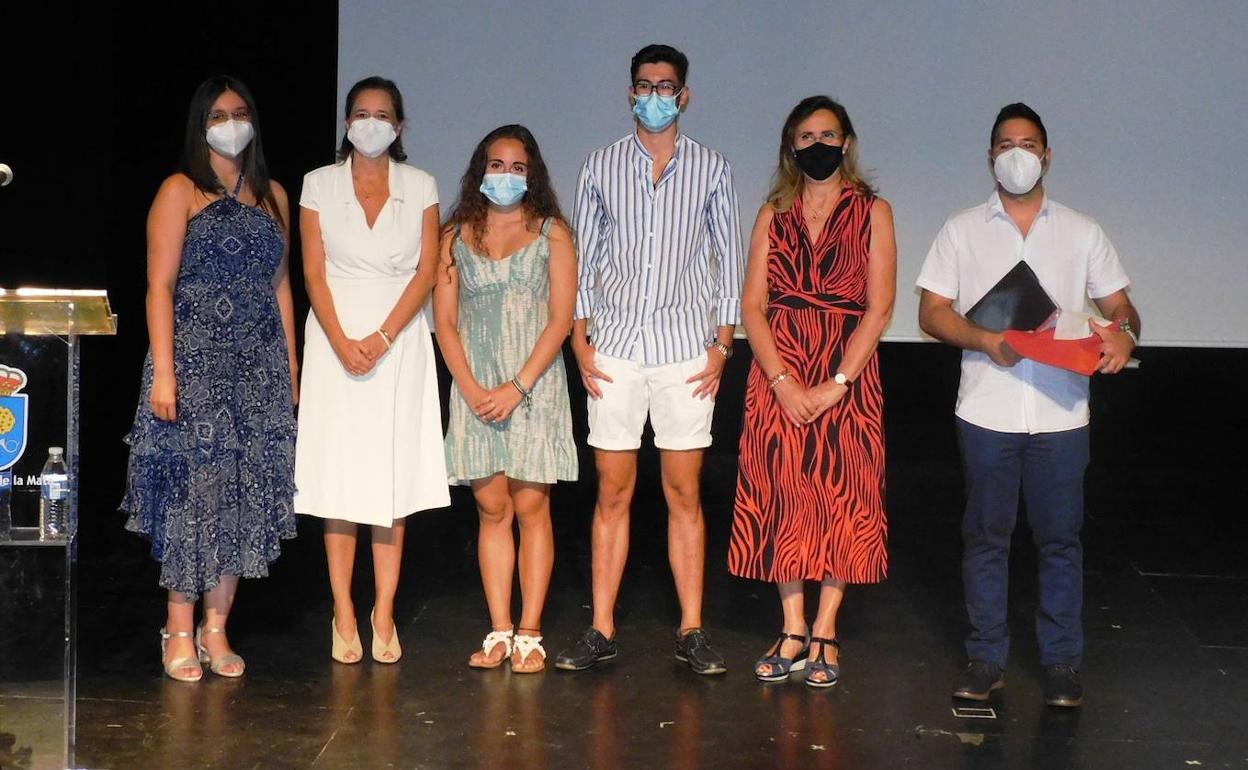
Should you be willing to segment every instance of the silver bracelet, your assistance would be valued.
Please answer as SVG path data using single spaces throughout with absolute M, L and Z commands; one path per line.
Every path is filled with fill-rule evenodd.
M 1138 346 L 1139 342 L 1138 337 L 1131 326 L 1128 318 L 1124 318 L 1118 321 L 1118 324 L 1120 331 L 1125 332 L 1132 340 L 1134 345 Z
M 526 389 L 521 383 L 517 375 L 511 380 L 511 384 L 516 388 L 521 395 L 524 406 L 526 411 L 532 408 L 532 389 Z

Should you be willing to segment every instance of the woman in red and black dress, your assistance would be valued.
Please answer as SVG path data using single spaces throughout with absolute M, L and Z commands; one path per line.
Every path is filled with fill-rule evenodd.
M 824 95 L 801 100 L 783 126 L 775 184 L 760 211 L 752 235 L 743 299 L 743 318 L 755 359 L 748 378 L 729 566 L 734 575 L 777 583 L 784 617 L 783 635 L 755 665 L 756 677 L 764 681 L 786 680 L 791 671 L 806 669 L 806 683 L 817 688 L 834 686 L 839 674 L 836 618 L 847 583 L 876 583 L 887 573 L 882 396 L 876 354 L 879 339 L 889 321 L 894 301 L 896 250 L 891 209 L 860 177 L 855 165 L 857 138 L 844 107 Z M 813 625 L 806 625 L 803 581 L 820 581 L 820 599 Z

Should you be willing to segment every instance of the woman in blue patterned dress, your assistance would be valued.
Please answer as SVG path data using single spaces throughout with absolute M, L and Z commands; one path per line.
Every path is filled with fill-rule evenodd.
M 120 509 L 130 514 L 125 527 L 151 540 L 151 555 L 161 563 L 159 584 L 168 591 L 166 625 L 161 630 L 162 663 L 167 676 L 182 681 L 199 681 L 203 663 L 220 676 L 241 677 L 245 663 L 231 648 L 224 631 L 240 576 L 263 577 L 280 552 L 280 540 L 295 537 L 293 466 L 296 390 L 293 309 L 287 269 L 289 215 L 286 192 L 269 177 L 262 150 L 257 111 L 247 87 L 233 78 L 218 76 L 201 83 L 192 98 L 180 171 L 164 181 L 149 212 L 146 304 L 150 350 L 144 365 L 140 400 L 133 428 L 125 439 L 130 446 L 128 488 Z M 203 594 L 203 621 L 194 628 L 195 601 Z
M 534 673 L 545 668 L 540 621 L 553 564 L 553 539 L 550 516 L 550 485 L 559 480 L 577 480 L 577 457 L 573 438 L 566 376 L 560 351 L 571 327 L 576 288 L 576 263 L 572 241 L 535 139 L 524 126 L 510 125 L 493 130 L 476 147 L 462 181 L 460 196 L 442 235 L 442 269 L 434 294 L 437 339 L 454 380 L 446 445 L 447 470 L 452 483 L 470 484 L 479 510 L 478 557 L 493 629 L 468 664 L 478 668 L 495 668 L 509 658 L 513 673 Z M 520 524 L 519 573 L 523 605 L 520 626 L 513 628 L 511 610 L 512 582 L 517 560 L 512 522 Z

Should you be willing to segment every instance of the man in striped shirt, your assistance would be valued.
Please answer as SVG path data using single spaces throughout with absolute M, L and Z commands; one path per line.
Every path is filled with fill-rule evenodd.
M 557 668 L 579 671 L 616 656 L 614 609 L 627 555 L 630 507 L 643 428 L 648 414 L 661 456 L 663 488 L 669 511 L 669 556 L 682 613 L 675 656 L 700 674 L 718 674 L 727 671 L 722 657 L 710 645 L 701 625 L 706 530 L 700 500 L 700 477 L 704 450 L 711 442 L 711 418 L 723 368 L 731 354 L 734 328 L 740 321 L 740 293 L 744 270 L 738 208 L 730 168 L 723 156 L 678 132 L 677 118 L 689 100 L 686 56 L 667 45 L 649 45 L 632 57 L 629 97 L 637 124 L 634 133 L 589 155 L 578 180 L 574 214 L 579 256 L 578 292 L 572 342 L 588 397 L 589 444 L 594 447 L 599 484 L 592 528 L 593 624 L 577 643 L 556 658 Z

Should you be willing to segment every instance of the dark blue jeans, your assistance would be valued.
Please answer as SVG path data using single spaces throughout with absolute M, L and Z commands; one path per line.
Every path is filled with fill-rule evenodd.
M 1035 618 L 1041 665 L 1068 664 L 1079 668 L 1083 653 L 1082 606 L 1082 546 L 1080 538 L 1084 514 L 1084 476 L 1089 460 L 1089 427 L 1060 432 L 1036 434 L 996 432 L 956 419 L 966 478 L 967 503 L 962 526 L 964 549 L 962 566 L 966 603 L 971 629 L 965 645 L 969 658 L 1005 666 L 1009 649 L 1007 614 L 1010 539 L 1016 524 L 1020 487 L 1039 558 L 1039 603 Z

